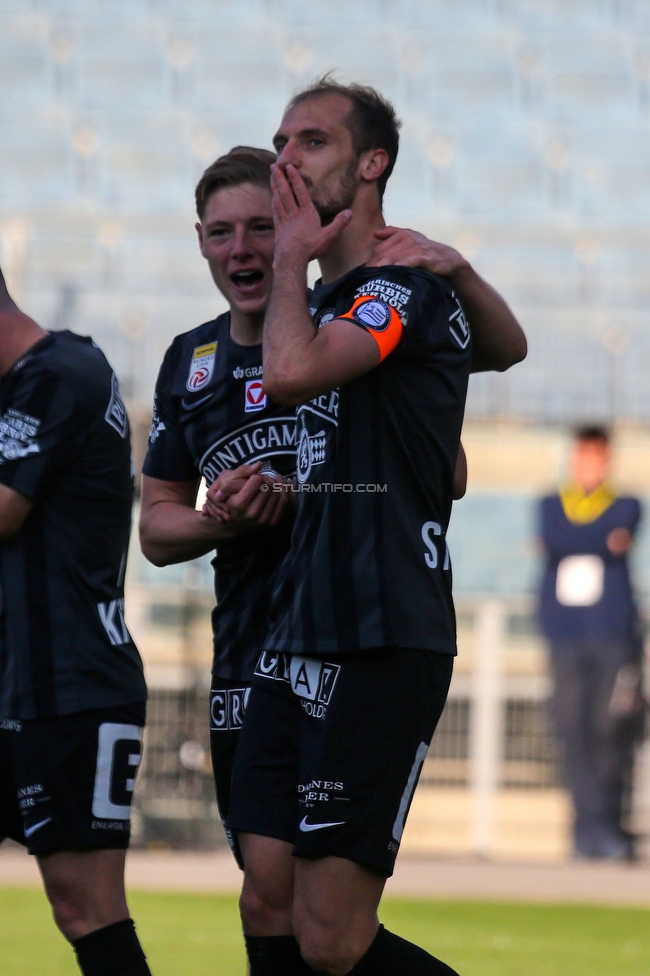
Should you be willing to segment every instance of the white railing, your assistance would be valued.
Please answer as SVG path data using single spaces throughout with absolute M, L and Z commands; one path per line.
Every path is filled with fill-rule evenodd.
M 474 638 L 476 650 L 471 686 L 470 731 L 469 741 L 470 759 L 470 787 L 473 797 L 472 838 L 474 851 L 478 856 L 489 857 L 492 849 L 495 798 L 499 787 L 504 735 L 504 706 L 502 672 L 502 659 L 506 618 L 506 609 L 504 604 L 495 600 L 489 600 L 479 605 Z

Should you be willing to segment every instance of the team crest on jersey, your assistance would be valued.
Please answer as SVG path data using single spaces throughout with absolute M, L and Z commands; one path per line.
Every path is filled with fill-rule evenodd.
M 463 309 L 459 301 L 454 292 L 451 293 L 456 303 L 457 307 L 456 311 L 449 316 L 450 328 L 450 333 L 462 349 L 466 348 L 470 340 L 470 331 L 468 322 Z
M 267 406 L 267 397 L 263 389 L 262 381 L 258 379 L 247 381 L 245 385 L 245 398 L 244 396 L 245 406 L 244 408 L 246 413 L 259 411 L 263 409 Z
M 389 306 L 384 302 L 373 297 L 369 297 L 368 299 L 359 303 L 353 310 L 353 317 L 363 325 L 377 332 L 382 332 L 387 328 L 391 320 L 391 311 Z
M 298 442 L 297 453 L 297 478 L 300 483 L 304 483 L 308 480 L 313 466 L 324 463 L 326 454 L 326 435 L 324 429 L 311 436 L 303 425 Z
M 186 384 L 186 387 L 189 392 L 195 392 L 200 390 L 207 386 L 211 379 L 213 374 L 216 354 L 218 343 L 214 342 L 198 347 L 196 347 L 193 352 Z

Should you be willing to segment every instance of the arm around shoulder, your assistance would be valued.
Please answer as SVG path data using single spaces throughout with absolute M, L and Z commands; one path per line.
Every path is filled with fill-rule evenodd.
M 471 265 L 467 264 L 450 278 L 470 322 L 472 337 L 472 372 L 492 370 L 504 371 L 524 360 L 528 350 L 526 336 L 514 315 L 505 301 L 494 288 L 478 275 Z
M 499 293 L 480 277 L 465 258 L 455 249 L 442 243 L 430 240 L 418 232 L 406 229 L 387 227 L 375 233 L 378 242 L 369 265 L 380 267 L 393 264 L 422 269 L 449 280 L 462 304 L 470 323 L 472 335 L 472 372 L 491 370 L 503 371 L 523 360 L 527 353 L 527 342 L 523 331 L 509 307 Z

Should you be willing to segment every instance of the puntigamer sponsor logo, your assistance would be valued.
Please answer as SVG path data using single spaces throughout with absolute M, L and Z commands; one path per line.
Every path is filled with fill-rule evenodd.
M 305 411 L 328 415 L 327 419 L 338 418 L 339 396 L 338 390 L 335 390 L 321 395 L 309 401 L 309 403 L 299 407 L 297 412 L 299 416 Z
M 258 422 L 242 426 L 237 431 L 218 440 L 205 453 L 199 464 L 200 470 L 208 485 L 212 484 L 223 470 L 235 468 L 243 463 L 248 463 L 276 456 L 295 457 L 296 441 L 296 431 L 295 418 L 291 416 L 260 419 Z

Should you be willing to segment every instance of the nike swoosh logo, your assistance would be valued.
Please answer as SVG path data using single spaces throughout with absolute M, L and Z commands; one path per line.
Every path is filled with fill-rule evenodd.
M 213 394 L 211 393 L 206 396 L 198 400 L 189 403 L 183 398 L 181 401 L 182 406 L 185 410 L 190 411 L 196 408 L 211 399 Z
M 39 829 L 51 821 L 52 821 L 52 817 L 48 817 L 42 821 L 28 828 L 24 828 L 24 834 L 25 838 L 28 838 Z
M 304 817 L 299 825 L 299 829 L 304 832 L 312 831 L 345 824 L 345 821 L 328 823 L 310 824 L 307 823 L 307 817 Z

